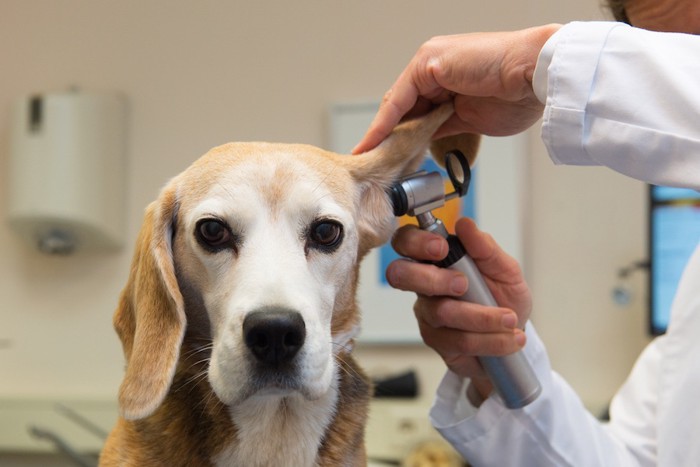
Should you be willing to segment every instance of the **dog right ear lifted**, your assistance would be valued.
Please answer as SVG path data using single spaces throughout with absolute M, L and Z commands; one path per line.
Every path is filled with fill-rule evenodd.
M 399 124 L 381 144 L 374 149 L 363 154 L 347 158 L 350 171 L 358 181 L 374 183 L 385 186 L 389 186 L 399 178 L 415 171 L 421 163 L 430 144 L 432 136 L 443 123 L 452 115 L 453 109 L 452 104 L 448 103 L 421 117 Z
M 393 212 L 386 190 L 401 178 L 416 171 L 423 161 L 433 136 L 440 126 L 453 115 L 453 107 L 451 103 L 446 103 L 424 116 L 399 124 L 387 139 L 374 149 L 366 153 L 350 157 L 344 157 L 340 160 L 348 169 L 358 185 L 361 210 L 358 220 L 364 242 L 361 248 L 361 252 L 384 243 L 389 239 L 395 228 Z M 454 139 L 450 144 L 455 146 L 448 149 L 458 149 L 473 160 L 478 144 L 478 136 L 470 135 L 462 139 Z
M 433 141 L 430 146 L 430 152 L 437 163 L 445 168 L 445 156 L 449 153 L 456 150 L 460 151 L 467 159 L 471 168 L 474 165 L 480 143 L 480 135 L 468 133 L 450 136 Z

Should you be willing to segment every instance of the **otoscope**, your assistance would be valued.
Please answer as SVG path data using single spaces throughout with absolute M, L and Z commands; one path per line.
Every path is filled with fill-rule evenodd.
M 449 194 L 445 193 L 443 179 L 439 172 L 420 171 L 403 178 L 391 187 L 390 193 L 395 215 L 400 216 L 407 214 L 417 218 L 420 229 L 441 235 L 448 241 L 449 253 L 445 259 L 434 264 L 440 267 L 453 269 L 461 272 L 467 277 L 469 285 L 468 291 L 458 299 L 465 301 L 490 306 L 498 305 L 474 262 L 467 254 L 459 239 L 454 235 L 449 234 L 443 222 L 432 214 L 432 210 L 441 207 L 452 198 L 466 196 L 471 179 L 471 171 L 468 161 L 461 151 L 455 150 L 445 154 L 445 166 L 455 191 Z M 541 387 L 533 370 L 521 350 L 516 353 L 501 357 L 487 356 L 479 357 L 480 362 L 506 406 L 511 409 L 522 408 L 537 398 L 541 391 Z

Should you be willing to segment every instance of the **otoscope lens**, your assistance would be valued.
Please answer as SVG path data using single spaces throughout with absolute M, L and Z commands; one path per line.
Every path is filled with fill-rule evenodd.
M 445 157 L 445 165 L 450 179 L 458 195 L 463 196 L 467 194 L 471 178 L 471 172 L 468 161 L 461 151 L 457 150 L 454 150 L 447 153 Z
M 451 178 L 459 183 L 464 183 L 464 172 L 459 162 L 456 162 L 456 157 L 448 157 L 446 162 L 447 162 L 448 167 L 451 172 Z
M 408 199 L 405 191 L 401 184 L 402 183 L 397 183 L 393 185 L 389 191 L 389 193 L 393 207 L 394 215 L 398 217 L 404 215 L 408 212 L 409 208 L 408 203 Z

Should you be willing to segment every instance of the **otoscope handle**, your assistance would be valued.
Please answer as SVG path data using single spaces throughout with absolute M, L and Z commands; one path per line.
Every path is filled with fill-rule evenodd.
M 501 397 L 507 407 L 512 409 L 524 407 L 537 398 L 541 391 L 541 386 L 533 370 L 521 350 L 516 353 L 501 357 L 480 357 L 479 360 L 492 382 L 497 392 Z M 459 299 L 468 302 L 497 307 L 498 305 L 474 262 L 467 254 L 458 238 L 452 234 L 447 237 L 449 248 L 449 253 L 446 259 L 437 265 L 460 271 L 467 277 L 469 284 L 468 291 Z

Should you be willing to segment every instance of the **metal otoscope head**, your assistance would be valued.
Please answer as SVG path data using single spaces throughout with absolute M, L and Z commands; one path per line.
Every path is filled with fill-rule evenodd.
M 401 179 L 392 186 L 389 191 L 396 217 L 406 214 L 415 216 L 443 206 L 450 198 L 466 196 L 471 179 L 471 172 L 467 158 L 459 150 L 453 150 L 446 154 L 445 159 L 446 169 L 455 191 L 449 194 L 445 194 L 443 179 L 439 172 L 432 172 L 420 171 Z

